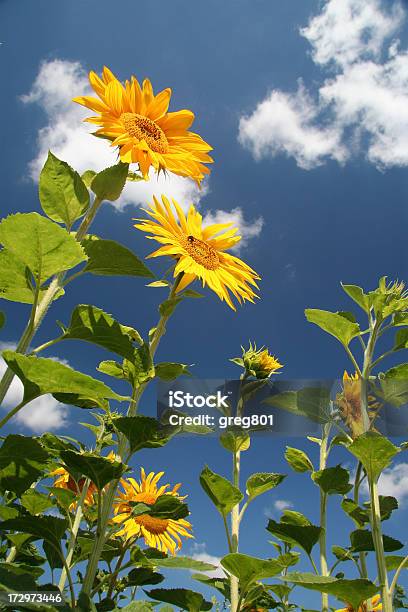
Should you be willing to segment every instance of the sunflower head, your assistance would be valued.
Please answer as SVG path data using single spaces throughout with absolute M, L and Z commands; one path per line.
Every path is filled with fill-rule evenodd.
M 53 486 L 57 488 L 60 488 L 72 491 L 79 499 L 86 481 L 82 476 L 77 482 L 64 467 L 59 467 L 49 475 L 55 478 Z M 97 488 L 94 483 L 90 482 L 87 489 L 84 500 L 84 505 L 91 506 L 94 502 L 94 495 L 97 491 Z M 71 511 L 75 509 L 77 503 L 75 500 L 70 506 Z
M 361 399 L 362 391 L 362 382 L 360 377 L 357 372 L 350 376 L 346 370 L 343 375 L 343 388 L 341 392 L 336 395 L 335 403 L 339 410 L 341 417 L 349 428 L 354 439 L 365 432 L 365 425 L 362 410 L 362 403 Z M 374 420 L 382 406 L 373 395 L 368 395 L 367 399 L 368 415 L 370 422 Z
M 181 485 L 177 484 L 171 490 L 168 484 L 164 485 L 158 484 L 164 472 L 146 474 L 143 468 L 141 468 L 141 478 L 139 482 L 132 478 L 121 480 L 122 489 L 114 505 L 114 516 L 113 521 L 121 527 L 117 534 L 127 539 L 143 537 L 147 546 L 156 548 L 162 552 L 174 554 L 182 545 L 181 537 L 192 538 L 191 532 L 192 527 L 190 523 L 183 519 L 174 519 L 154 516 L 148 513 L 132 516 L 132 509 L 135 503 L 143 503 L 152 507 L 162 495 L 173 495 L 181 500 L 185 498 L 179 496 L 178 491 Z
M 126 163 L 136 163 L 146 179 L 151 165 L 157 172 L 168 171 L 185 177 L 189 177 L 199 183 L 209 171 L 206 165 L 214 160 L 207 154 L 212 148 L 197 134 L 188 130 L 194 120 L 194 115 L 190 110 L 168 111 L 172 91 L 168 88 L 155 95 L 150 81 L 146 78 L 141 85 L 134 76 L 123 84 L 117 78 L 108 68 L 104 66 L 101 78 L 92 70 L 89 75 L 90 83 L 97 97 L 89 96 L 77 97 L 73 100 L 98 114 L 85 120 L 99 126 L 96 135 L 110 140 L 113 147 L 118 147 L 121 160 Z
M 191 204 L 187 216 L 176 201 L 172 199 L 172 206 L 166 197 L 162 196 L 161 204 L 155 197 L 149 209 L 145 210 L 151 219 L 137 219 L 136 228 L 151 235 L 146 237 L 155 240 L 162 245 L 159 249 L 150 254 L 149 257 L 170 256 L 176 260 L 174 276 L 182 275 L 177 291 L 179 292 L 196 279 L 199 279 L 213 291 L 233 309 L 236 309 L 231 298 L 231 293 L 240 303 L 247 300 L 253 302 L 256 296 L 253 289 L 257 287 L 256 281 L 260 277 L 247 264 L 227 251 L 242 239 L 237 235 L 237 229 L 230 224 L 214 224 L 203 227 L 201 214 Z
M 371 599 L 371 609 L 375 612 L 380 612 L 382 609 L 381 597 L 380 595 L 376 595 L 375 597 Z M 348 607 L 337 610 L 336 612 L 356 612 L 356 609 L 351 606 L 348 606 Z M 367 603 L 364 603 L 358 608 L 358 612 L 367 612 Z
M 276 357 L 270 354 L 267 348 L 263 347 L 258 350 L 255 344 L 250 343 L 248 349 L 242 348 L 242 358 L 233 361 L 245 368 L 247 374 L 252 376 L 260 380 L 268 378 L 282 368 L 283 366 Z

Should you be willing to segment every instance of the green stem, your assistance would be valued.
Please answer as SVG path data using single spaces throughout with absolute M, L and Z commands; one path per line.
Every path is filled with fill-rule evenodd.
M 111 482 L 102 498 L 102 506 L 100 509 L 100 517 L 98 520 L 98 529 L 97 534 L 87 567 L 83 584 L 82 590 L 86 595 L 90 595 L 96 574 L 98 565 L 106 538 L 106 532 L 115 497 L 118 481 L 116 480 Z M 161 339 L 165 333 L 166 329 L 166 324 L 171 315 L 162 315 L 154 332 L 150 345 L 150 351 L 153 359 Z M 128 411 L 127 416 L 135 416 L 140 399 L 149 382 L 147 382 L 133 389 L 132 396 Z M 125 436 L 122 435 L 119 440 L 118 449 L 118 454 L 121 460 L 125 457 L 127 443 Z M 168 300 L 174 298 L 179 283 L 183 275 L 182 273 L 177 276 L 169 294 Z M 126 456 L 126 461 L 130 460 L 130 456 Z
M 325 577 L 329 575 L 327 559 L 327 542 L 326 538 L 327 528 L 327 494 L 320 488 L 320 521 L 321 533 L 319 538 L 320 554 L 320 562 L 321 576 Z M 322 439 L 320 447 L 320 456 L 319 469 L 322 470 L 326 469 L 328 456 L 328 445 L 331 427 L 330 423 L 323 426 Z M 327 593 L 322 593 L 321 599 L 322 601 L 322 612 L 329 612 L 329 597 Z
M 379 584 L 381 591 L 383 612 L 393 612 L 392 597 L 388 582 L 388 576 L 386 566 L 381 524 L 381 518 L 380 507 L 377 483 L 376 481 L 369 479 L 370 498 L 371 506 L 371 522 L 373 538 L 376 554 Z
M 66 559 L 66 566 L 70 569 L 75 547 L 80 524 L 82 520 L 83 516 L 83 510 L 82 508 L 90 482 L 88 478 L 84 484 L 79 501 L 78 502 L 75 518 L 71 530 L 70 539 L 68 551 Z M 65 566 L 62 570 L 58 586 L 59 590 L 63 592 L 65 585 L 67 577 L 67 572 Z
M 31 312 L 29 321 L 21 337 L 15 352 L 25 354 L 39 328 L 51 305 L 54 300 L 63 287 L 66 272 L 62 272 L 54 276 L 47 290 L 40 301 L 34 299 L 34 303 Z M 76 234 L 76 238 L 80 243 L 86 234 L 102 202 L 97 196 L 93 202 L 82 222 Z M 2 403 L 14 377 L 14 372 L 8 367 L 0 382 L 0 404 Z
M 408 562 L 408 554 L 403 560 L 397 569 L 392 581 L 390 588 L 390 596 L 393 597 L 394 592 L 397 585 L 398 579 L 403 569 L 407 566 Z
M 238 502 L 232 509 L 231 514 L 231 534 L 232 552 L 237 553 L 239 548 L 239 526 L 240 506 Z M 239 586 L 239 582 L 237 577 L 231 575 L 230 583 L 231 593 L 231 612 L 238 612 L 240 607 Z M 233 455 L 233 486 L 239 489 L 240 483 L 240 451 L 235 451 Z

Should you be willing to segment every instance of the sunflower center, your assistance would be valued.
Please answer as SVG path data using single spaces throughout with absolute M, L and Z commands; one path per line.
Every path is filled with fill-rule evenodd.
M 217 251 L 207 243 L 191 235 L 186 238 L 183 246 L 195 262 L 210 270 L 214 270 L 219 267 L 220 261 Z
M 138 524 L 144 527 L 148 531 L 153 534 L 158 535 L 163 534 L 167 529 L 169 521 L 166 519 L 162 519 L 155 517 L 153 517 L 147 514 L 143 514 L 138 516 L 134 519 Z
M 141 140 L 145 140 L 151 150 L 163 154 L 168 151 L 168 142 L 164 132 L 155 122 L 145 116 L 133 113 L 122 113 L 121 119 L 125 128 L 129 135 Z

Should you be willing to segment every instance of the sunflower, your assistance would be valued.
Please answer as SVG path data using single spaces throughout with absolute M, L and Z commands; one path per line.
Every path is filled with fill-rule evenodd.
M 246 350 L 242 347 L 243 353 L 242 359 L 235 360 L 236 364 L 241 361 L 247 372 L 258 379 L 264 379 L 268 378 L 278 370 L 282 368 L 283 366 L 276 357 L 270 354 L 267 348 L 263 347 L 257 351 L 256 345 L 252 346 L 251 342 L 248 349 Z
M 362 394 L 362 383 L 361 378 L 358 373 L 350 375 L 345 371 L 343 375 L 343 388 L 342 392 L 337 394 L 335 402 L 339 409 L 341 416 L 351 431 L 353 439 L 357 437 L 365 432 L 365 425 L 362 410 L 361 394 Z M 368 394 L 368 415 L 371 423 L 375 419 L 381 406 L 374 396 Z
M 225 251 L 238 243 L 241 237 L 236 235 L 237 231 L 230 223 L 202 226 L 202 217 L 192 204 L 186 217 L 178 202 L 172 200 L 176 215 L 167 198 L 162 195 L 162 204 L 155 198 L 149 209 L 145 211 L 152 219 L 135 219 L 139 222 L 135 227 L 152 235 L 147 238 L 155 240 L 163 245 L 147 257 L 170 256 L 177 259 L 174 276 L 183 274 L 177 289 L 178 293 L 198 278 L 231 307 L 235 310 L 229 291 L 233 294 L 240 303 L 246 300 L 253 302 L 256 296 L 250 285 L 257 288 L 256 281 L 260 276 L 240 259 Z
M 49 475 L 55 477 L 54 487 L 69 490 L 76 494 L 79 498 L 81 494 L 86 480 L 86 478 L 80 478 L 77 482 L 64 467 L 59 467 Z M 88 506 L 92 505 L 94 502 L 94 495 L 97 491 L 97 488 L 93 482 L 90 482 L 84 498 L 84 504 Z M 76 502 L 73 502 L 70 506 L 70 510 L 76 509 Z
M 381 598 L 380 595 L 376 595 L 371 601 L 371 605 L 372 609 L 374 612 L 378 612 L 382 610 Z M 355 610 L 352 606 L 348 606 L 348 607 L 337 610 L 336 612 L 355 612 Z M 357 612 L 367 612 L 367 607 L 366 603 L 363 603 L 361 607 L 360 605 Z
M 165 472 L 156 473 L 151 472 L 146 476 L 145 470 L 141 467 L 141 479 L 139 483 L 133 478 L 121 479 L 121 484 L 123 491 L 119 491 L 119 497 L 114 506 L 114 516 L 113 521 L 124 527 L 116 535 L 123 536 L 128 540 L 134 537 L 143 537 L 147 546 L 156 548 L 165 553 L 169 552 L 174 555 L 176 551 L 182 547 L 181 536 L 189 538 L 193 537 L 189 531 L 192 527 L 190 523 L 183 519 L 174 520 L 153 516 L 147 513 L 132 517 L 132 503 L 137 502 L 152 506 L 162 495 L 172 495 L 180 499 L 185 499 L 179 496 L 178 491 L 181 485 L 177 484 L 169 491 L 169 484 L 159 486 L 158 483 Z
M 123 85 L 108 68 L 104 66 L 101 79 L 93 70 L 89 74 L 90 83 L 98 97 L 87 96 L 75 97 L 74 101 L 99 114 L 85 120 L 101 127 L 94 134 L 111 140 L 112 146 L 118 146 L 120 158 L 124 163 L 138 163 L 143 176 L 147 178 L 151 165 L 157 172 L 168 171 L 186 177 L 190 177 L 200 183 L 205 174 L 209 174 L 209 170 L 205 165 L 213 161 L 208 152 L 213 149 L 197 134 L 189 130 L 195 116 L 190 110 L 168 111 L 172 91 L 168 88 L 155 95 L 150 81 L 146 78 L 141 86 L 134 76 Z

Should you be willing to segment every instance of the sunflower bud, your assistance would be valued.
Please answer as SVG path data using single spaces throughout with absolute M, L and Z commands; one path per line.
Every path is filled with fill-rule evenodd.
M 266 348 L 263 347 L 257 351 L 256 345 L 252 346 L 251 342 L 247 350 L 242 347 L 243 355 L 242 353 L 242 358 L 234 359 L 233 361 L 245 369 L 246 374 L 254 377 L 259 380 L 267 379 L 279 369 L 283 367 L 276 358 L 270 354 Z

